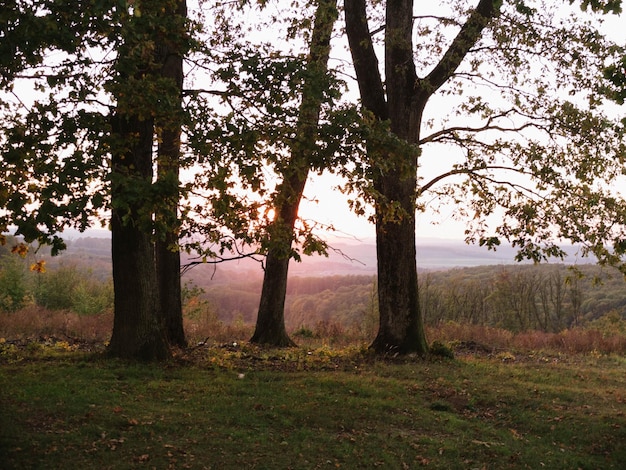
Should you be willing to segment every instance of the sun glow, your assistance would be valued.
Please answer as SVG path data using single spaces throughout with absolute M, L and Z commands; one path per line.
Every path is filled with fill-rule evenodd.
M 265 212 L 265 217 L 266 217 L 268 221 L 274 221 L 276 214 L 276 212 L 274 208 L 268 208 Z

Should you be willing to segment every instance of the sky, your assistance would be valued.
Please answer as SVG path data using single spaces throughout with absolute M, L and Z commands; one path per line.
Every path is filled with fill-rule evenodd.
M 332 225 L 336 231 L 327 235 L 332 239 L 336 238 L 347 241 L 372 241 L 375 236 L 374 226 L 364 217 L 360 217 L 349 211 L 347 202 L 348 197 L 337 190 L 336 186 L 342 181 L 333 175 L 310 176 L 305 192 L 305 198 L 300 205 L 300 214 L 303 218 L 317 221 L 326 225 Z M 440 212 L 436 214 L 431 211 L 417 213 L 416 228 L 417 239 L 434 239 L 465 240 L 464 232 L 467 223 L 457 220 L 453 217 L 456 209 L 453 205 L 440 208 Z M 626 44 L 626 14 L 622 12 L 621 16 L 609 15 L 605 16 L 603 25 L 601 30 L 609 37 L 619 44 Z M 624 113 L 624 107 L 617 108 L 617 113 Z M 379 56 L 379 61 L 384 60 Z
M 336 231 L 327 233 L 328 238 L 342 240 L 348 242 L 370 242 L 375 238 L 374 226 L 364 217 L 359 217 L 349 210 L 347 202 L 348 196 L 340 193 L 336 187 L 341 182 L 337 177 L 325 174 L 321 176 L 315 175 L 309 178 L 305 192 L 305 199 L 301 202 L 300 213 L 302 218 L 319 222 L 324 225 L 332 225 Z M 463 240 L 466 224 L 454 219 L 455 206 L 442 207 L 438 215 L 431 212 L 417 213 L 417 238 L 434 238 L 458 240 Z M 626 44 L 626 17 L 623 13 L 619 18 L 610 15 L 605 18 L 604 31 L 618 43 Z M 338 53 L 334 53 L 335 61 Z
M 316 221 L 323 225 L 331 225 L 335 228 L 335 232 L 328 232 L 328 238 L 349 242 L 371 242 L 375 237 L 375 229 L 373 224 L 368 221 L 366 217 L 358 216 L 348 209 L 348 197 L 335 188 L 341 182 L 340 178 L 326 174 L 321 176 L 310 177 L 305 191 L 305 197 L 300 206 L 299 215 L 305 219 Z M 418 238 L 428 239 L 435 238 L 457 240 L 464 240 L 465 223 L 453 219 L 455 207 L 449 206 L 443 208 L 439 214 L 425 213 L 417 213 L 416 226 L 416 233 Z

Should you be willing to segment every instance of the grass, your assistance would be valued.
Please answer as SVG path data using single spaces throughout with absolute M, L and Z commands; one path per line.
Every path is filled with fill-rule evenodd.
M 626 362 L 624 356 L 504 353 L 493 355 L 464 353 L 455 359 L 376 359 L 361 347 L 334 349 L 326 347 L 277 350 L 257 348 L 247 344 L 199 347 L 179 354 L 167 365 L 149 365 L 106 360 L 97 354 L 76 350 L 66 343 L 58 342 L 18 348 L 6 342 L 0 349 L 0 452 L 3 468 L 112 468 L 275 469 L 362 468 L 505 469 L 509 468 L 594 469 L 622 468 L 626 457 Z

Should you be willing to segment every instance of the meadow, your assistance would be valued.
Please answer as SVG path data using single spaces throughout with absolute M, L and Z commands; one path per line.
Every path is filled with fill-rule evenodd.
M 9 259 L 1 268 L 4 307 L 0 313 L 0 464 L 3 469 L 65 469 L 69 467 L 108 469 L 314 469 L 318 468 L 461 469 L 620 469 L 626 459 L 626 330 L 622 279 L 606 277 L 594 284 L 591 273 L 580 283 L 566 271 L 493 267 L 453 270 L 425 275 L 422 293 L 431 357 L 376 357 L 367 348 L 376 332 L 377 320 L 371 276 L 350 276 L 296 278 L 290 283 L 288 329 L 298 348 L 264 349 L 247 343 L 255 327 L 249 318 L 258 300 L 253 288 L 235 278 L 218 286 L 186 287 L 184 322 L 190 348 L 176 351 L 172 360 L 160 365 L 122 362 L 105 357 L 113 321 L 110 284 L 105 271 L 89 271 L 69 264 L 56 267 L 43 276 L 29 272 L 27 267 Z M 547 296 L 540 287 L 554 285 L 554 297 Z
M 626 458 L 626 359 L 623 354 L 567 353 L 562 350 L 488 349 L 476 342 L 460 341 L 448 343 L 455 352 L 454 359 L 435 354 L 429 358 L 376 358 L 361 344 L 331 346 L 327 338 L 299 336 L 300 347 L 276 350 L 256 347 L 240 341 L 202 343 L 177 352 L 173 360 L 160 366 L 107 360 L 99 343 L 65 341 L 49 337 L 30 342 L 5 340 L 0 345 L 0 451 L 5 469 L 41 468 L 52 469 L 78 468 L 305 469 L 327 468 L 538 469 L 619 469 Z

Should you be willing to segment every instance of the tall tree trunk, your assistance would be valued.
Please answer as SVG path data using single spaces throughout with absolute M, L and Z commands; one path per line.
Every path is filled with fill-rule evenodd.
M 125 151 L 114 151 L 112 159 L 112 194 L 111 198 L 112 212 L 111 221 L 114 300 L 114 324 L 108 352 L 117 357 L 150 361 L 166 359 L 169 355 L 169 347 L 162 330 L 159 312 L 159 300 L 154 255 L 154 247 L 150 227 L 152 218 L 144 209 L 141 198 L 137 198 L 152 182 L 152 160 L 153 124 L 151 120 L 140 120 L 136 117 L 115 115 L 112 124 L 112 134 L 127 146 Z
M 475 44 L 489 20 L 498 13 L 499 0 L 481 0 L 435 68 L 423 79 L 418 78 L 415 68 L 412 38 L 413 0 L 388 0 L 386 5 L 385 54 L 386 85 L 384 89 L 368 27 L 365 0 L 345 0 L 346 29 L 355 68 L 363 106 L 381 122 L 389 121 L 392 133 L 407 145 L 399 147 L 383 149 L 377 142 L 368 142 L 368 153 L 372 152 L 372 161 L 380 158 L 393 159 L 386 164 L 391 170 L 375 171 L 373 186 L 378 195 L 376 206 L 376 229 L 380 322 L 378 334 L 371 346 L 377 352 L 411 353 L 426 354 L 428 349 L 418 297 L 415 221 L 416 185 L 418 145 L 423 111 L 430 96 L 450 78 L 470 49 Z
M 186 347 L 187 343 L 183 326 L 180 252 L 178 248 L 178 236 L 176 224 L 169 226 L 165 234 L 161 234 L 156 240 L 156 268 L 159 288 L 160 306 L 164 332 L 170 344 L 181 347 Z M 160 150 L 158 169 L 159 179 L 168 178 L 176 178 L 176 185 L 178 181 L 178 167 L 173 160 L 167 163 L 162 160 L 164 154 Z M 172 218 L 177 218 L 177 199 L 165 202 L 162 211 L 169 211 Z M 171 137 L 168 132 L 163 132 L 163 143 L 162 148 Z
M 277 191 L 275 198 L 275 219 L 269 228 L 269 246 L 267 254 L 263 284 L 255 331 L 250 342 L 279 346 L 290 346 L 295 345 L 286 333 L 284 318 L 284 307 L 286 294 L 289 262 L 291 258 L 295 224 L 298 216 L 298 209 L 311 166 L 310 157 L 315 144 L 327 74 L 327 64 L 330 52 L 330 40 L 334 24 L 337 18 L 336 0 L 319 0 L 316 12 L 308 60 L 308 71 L 303 88 L 302 102 L 300 107 L 295 142 L 291 148 L 291 158 L 283 174 L 283 180 Z
M 365 0 L 345 0 L 346 28 L 362 100 L 363 106 L 380 121 L 389 121 L 392 132 L 408 144 L 403 149 L 391 149 L 383 144 L 371 141 L 367 143 L 372 162 L 381 159 L 396 161 L 386 173 L 376 171 L 373 183 L 374 189 L 380 196 L 376 204 L 376 233 L 378 298 L 380 319 L 378 333 L 370 348 L 380 353 L 412 353 L 425 354 L 428 350 L 419 303 L 415 240 L 415 214 L 417 151 L 410 146 L 419 140 L 419 106 L 413 101 L 412 90 L 416 77 L 412 54 L 411 34 L 413 10 L 412 2 L 405 0 L 387 2 L 387 22 L 385 30 L 385 69 L 396 72 L 387 76 L 386 97 L 367 23 Z M 389 214 L 393 206 L 395 214 Z
M 383 193 L 402 208 L 402 214 L 398 216 L 399 220 L 386 221 L 385 209 L 378 209 L 376 215 L 377 280 L 380 322 L 377 335 L 370 348 L 379 353 L 397 353 L 402 354 L 413 353 L 424 354 L 428 351 L 418 294 L 418 281 L 415 242 L 415 180 L 402 175 L 392 174 L 384 176 L 380 189 L 387 187 L 386 182 L 391 183 L 398 191 L 391 197 L 388 189 Z
M 395 150 L 401 154 L 390 157 L 397 161 L 392 170 L 377 177 L 374 185 L 385 199 L 376 206 L 376 231 L 380 325 L 378 333 L 371 347 L 377 352 L 410 353 L 426 354 L 428 350 L 418 296 L 418 282 L 416 258 L 415 207 L 416 198 L 417 150 L 413 147 L 419 140 L 421 110 L 414 100 L 413 88 L 417 78 L 413 59 L 412 30 L 413 0 L 394 0 L 387 3 L 385 38 L 385 69 L 395 71 L 387 74 L 386 82 L 389 119 L 392 133 L 408 144 L 405 148 Z M 399 208 L 391 219 L 387 213 L 390 206 Z
M 124 42 L 119 46 L 116 64 L 118 77 L 110 86 L 117 100 L 117 108 L 112 120 L 111 220 L 115 313 L 113 333 L 109 348 L 110 353 L 117 356 L 147 360 L 162 360 L 170 355 L 168 336 L 159 291 L 162 284 L 165 288 L 164 304 L 175 321 L 182 320 L 180 313 L 179 259 L 167 251 L 176 244 L 180 126 L 183 118 L 180 106 L 182 79 L 182 54 L 188 45 L 185 22 L 186 11 L 183 0 L 168 2 L 153 0 L 136 5 L 122 31 Z M 157 184 L 163 189 L 163 200 L 156 201 L 153 177 L 153 150 L 155 127 L 162 140 L 160 147 L 161 158 Z M 159 247 L 159 271 L 163 276 L 157 274 L 156 247 L 152 237 L 165 234 Z M 171 84 L 162 78 L 172 78 Z
M 300 177 L 294 177 L 288 186 L 290 191 L 294 191 L 294 197 L 290 200 L 284 200 L 280 206 L 280 210 L 270 228 L 270 246 L 266 258 L 262 290 L 255 331 L 250 341 L 254 343 L 283 347 L 295 346 L 294 342 L 290 339 L 286 331 L 284 317 L 284 312 L 288 275 L 288 269 L 293 238 L 293 232 L 297 215 L 300 199 L 306 180 Z
M 163 65 L 160 73 L 161 77 L 171 79 L 176 88 L 171 91 L 170 99 L 172 108 L 163 122 L 157 122 L 157 126 L 161 131 L 158 148 L 157 165 L 157 184 L 161 185 L 165 195 L 156 217 L 161 217 L 166 232 L 158 235 L 156 245 L 156 265 L 161 301 L 161 311 L 165 333 L 170 344 L 181 347 L 187 347 L 183 324 L 182 299 L 180 269 L 180 252 L 178 248 L 178 230 L 179 226 L 178 209 L 180 195 L 179 186 L 179 170 L 182 118 L 183 55 L 186 48 L 184 41 L 186 36 L 185 21 L 187 14 L 186 0 L 177 0 L 172 15 L 177 17 L 176 25 L 181 29 L 167 32 L 171 35 L 163 39 L 161 50 Z

